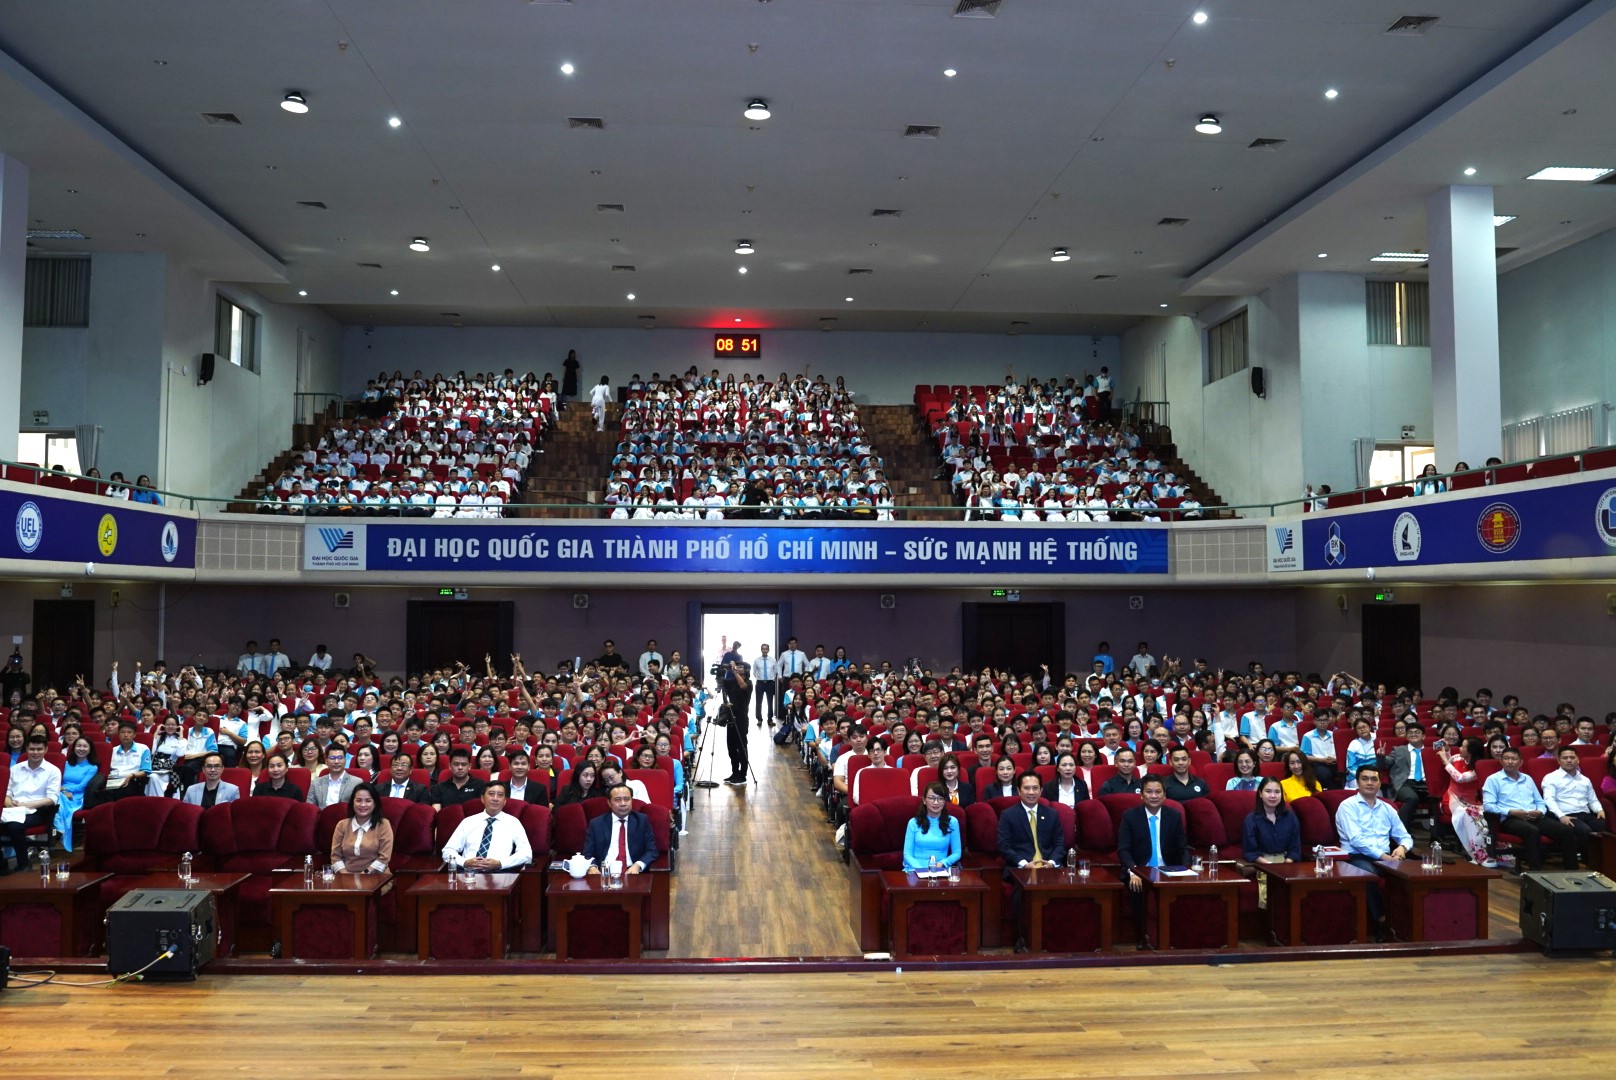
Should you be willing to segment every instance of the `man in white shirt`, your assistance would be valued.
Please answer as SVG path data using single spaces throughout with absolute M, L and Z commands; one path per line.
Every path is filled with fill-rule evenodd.
M 495 871 L 515 869 L 532 862 L 532 849 L 522 825 L 515 817 L 502 813 L 508 798 L 508 786 L 502 781 L 492 781 L 483 789 L 482 798 L 484 813 L 466 816 L 459 824 L 442 851 L 442 856 L 452 870 Z
M 282 650 L 279 639 L 270 639 L 268 650 L 261 658 L 260 673 L 272 677 L 282 669 L 291 667 L 290 658 Z
M 30 869 L 26 835 L 28 829 L 41 825 L 49 826 L 54 818 L 61 788 L 61 771 L 54 765 L 44 760 L 47 742 L 43 735 L 35 735 L 26 742 L 26 758 L 12 767 L 4 801 L 3 834 L 16 854 L 18 872 Z M 0 876 L 9 873 L 0 862 Z
M 786 647 L 779 656 L 776 674 L 780 682 L 789 683 L 791 677 L 806 673 L 809 662 L 805 653 L 799 648 L 797 638 L 791 636 L 786 643 Z
M 1571 746 L 1560 748 L 1557 758 L 1560 768 L 1544 777 L 1542 788 L 1542 796 L 1550 814 L 1559 819 L 1561 824 L 1575 831 L 1579 858 L 1586 859 L 1590 834 L 1597 831 L 1607 831 L 1606 816 L 1598 795 L 1588 777 L 1580 772 L 1580 755 Z
M 755 688 L 754 713 L 758 726 L 763 726 L 765 722 L 765 703 L 767 706 L 767 722 L 772 728 L 776 699 L 776 673 L 780 662 L 770 654 L 770 644 L 760 644 L 760 653 L 752 663 L 752 675 Z
M 320 671 L 329 671 L 332 663 L 332 657 L 324 643 L 318 645 L 305 666 Z
M 238 658 L 236 666 L 236 672 L 241 675 L 248 676 L 261 673 L 260 668 L 262 657 L 256 641 L 247 641 L 244 651 Z
M 657 643 L 655 639 L 647 640 L 645 649 L 638 658 L 638 669 L 641 676 L 645 677 L 650 675 L 649 665 L 654 660 L 661 668 L 665 668 L 666 664 L 665 658 L 657 649 Z

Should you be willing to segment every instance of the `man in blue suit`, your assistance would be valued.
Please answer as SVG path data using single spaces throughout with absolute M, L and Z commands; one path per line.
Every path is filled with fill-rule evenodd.
M 1118 857 L 1126 877 L 1140 949 L 1152 948 L 1145 919 L 1146 908 L 1143 891 L 1144 880 L 1136 867 L 1184 866 L 1188 860 L 1187 836 L 1182 815 L 1177 811 L 1165 806 L 1165 787 L 1162 777 L 1152 775 L 1144 778 L 1141 791 L 1142 805 L 1130 808 L 1123 814 L 1117 835 Z
M 609 790 L 608 796 L 611 812 L 594 818 L 588 825 L 583 853 L 591 863 L 589 874 L 598 873 L 600 867 L 614 863 L 620 865 L 626 874 L 638 874 L 648 868 L 659 856 L 654 834 L 646 814 L 634 810 L 632 789 L 625 783 L 618 783 Z
M 1054 808 L 1042 802 L 1043 782 L 1035 771 L 1025 771 L 1016 779 L 1020 803 L 1016 806 L 1007 808 L 1000 816 L 998 830 L 998 848 L 1007 868 L 1059 866 L 1064 847 L 1062 830 Z
M 204 759 L 202 767 L 203 780 L 190 785 L 182 796 L 185 803 L 205 807 L 237 801 L 241 796 L 239 788 L 234 784 L 222 781 L 221 777 L 224 766 L 222 756 L 216 752 L 209 752 Z

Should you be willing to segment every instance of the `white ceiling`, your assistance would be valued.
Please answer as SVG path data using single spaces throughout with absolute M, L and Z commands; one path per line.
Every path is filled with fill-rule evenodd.
M 244 0 L 136 5 L 112 0 L 0 5 L 0 113 L 0 147 L 32 167 L 31 219 L 91 234 L 90 242 L 40 242 L 41 250 L 160 248 L 281 301 L 317 303 L 347 323 L 627 326 L 652 313 L 660 326 L 732 325 L 893 329 L 1114 333 L 1146 314 L 1194 310 L 1210 293 L 1243 290 L 1295 269 L 1316 270 L 1321 241 L 1342 251 L 1330 268 L 1364 271 L 1375 249 L 1423 245 L 1423 195 L 1451 181 L 1455 157 L 1488 165 L 1473 181 L 1514 184 L 1546 154 L 1583 148 L 1611 159 L 1613 22 L 1608 16 L 1483 94 L 1471 84 L 1578 10 L 1604 15 L 1611 0 L 1006 0 L 997 19 L 952 18 L 953 0 L 478 0 Z M 1527 259 L 1616 222 L 1616 190 L 1540 192 L 1502 188 L 1499 208 L 1523 216 L 1499 233 Z M 1409 144 L 1329 198 L 1314 194 L 1409 129 Z M 1418 38 L 1383 33 L 1405 14 L 1441 16 Z M 740 114 L 749 97 L 766 97 L 776 115 L 756 126 Z M 1468 94 L 1475 110 L 1438 125 L 1431 111 Z M 299 118 L 277 108 L 287 89 L 305 93 L 312 112 Z M 937 140 L 902 139 L 906 124 L 942 125 Z M 204 125 L 202 111 L 239 114 L 239 129 Z M 1222 136 L 1191 131 L 1203 111 L 1221 117 Z M 603 117 L 605 131 L 569 130 L 567 116 Z M 1257 137 L 1287 140 L 1275 154 L 1245 149 Z M 758 245 L 747 259 L 731 253 L 739 236 Z M 408 252 L 413 235 L 431 239 L 429 255 Z M 1070 263 L 1048 261 L 1055 245 L 1070 247 Z M 596 213 L 598 203 L 624 203 L 623 214 Z

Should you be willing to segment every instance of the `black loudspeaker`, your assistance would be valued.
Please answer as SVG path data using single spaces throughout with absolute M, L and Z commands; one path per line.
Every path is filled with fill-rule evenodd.
M 108 909 L 105 921 L 106 954 L 109 973 L 116 976 L 141 970 L 148 979 L 194 980 L 198 969 L 215 957 L 218 935 L 213 894 L 205 890 L 132 890 Z M 173 955 L 157 959 L 171 950 Z
M 1251 389 L 1253 393 L 1260 398 L 1266 398 L 1265 373 L 1263 367 L 1251 367 L 1250 372 Z
M 1530 872 L 1521 876 L 1519 919 L 1521 936 L 1548 951 L 1616 949 L 1616 883 L 1598 872 L 1584 871 Z
M 198 372 L 198 385 L 205 385 L 212 381 L 215 371 L 216 357 L 215 353 L 204 353 L 200 356 Z

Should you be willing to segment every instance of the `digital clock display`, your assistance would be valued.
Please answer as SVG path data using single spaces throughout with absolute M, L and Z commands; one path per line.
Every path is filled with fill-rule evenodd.
M 714 358 L 738 357 L 753 358 L 761 358 L 761 339 L 759 335 L 753 334 L 719 333 L 714 336 Z

